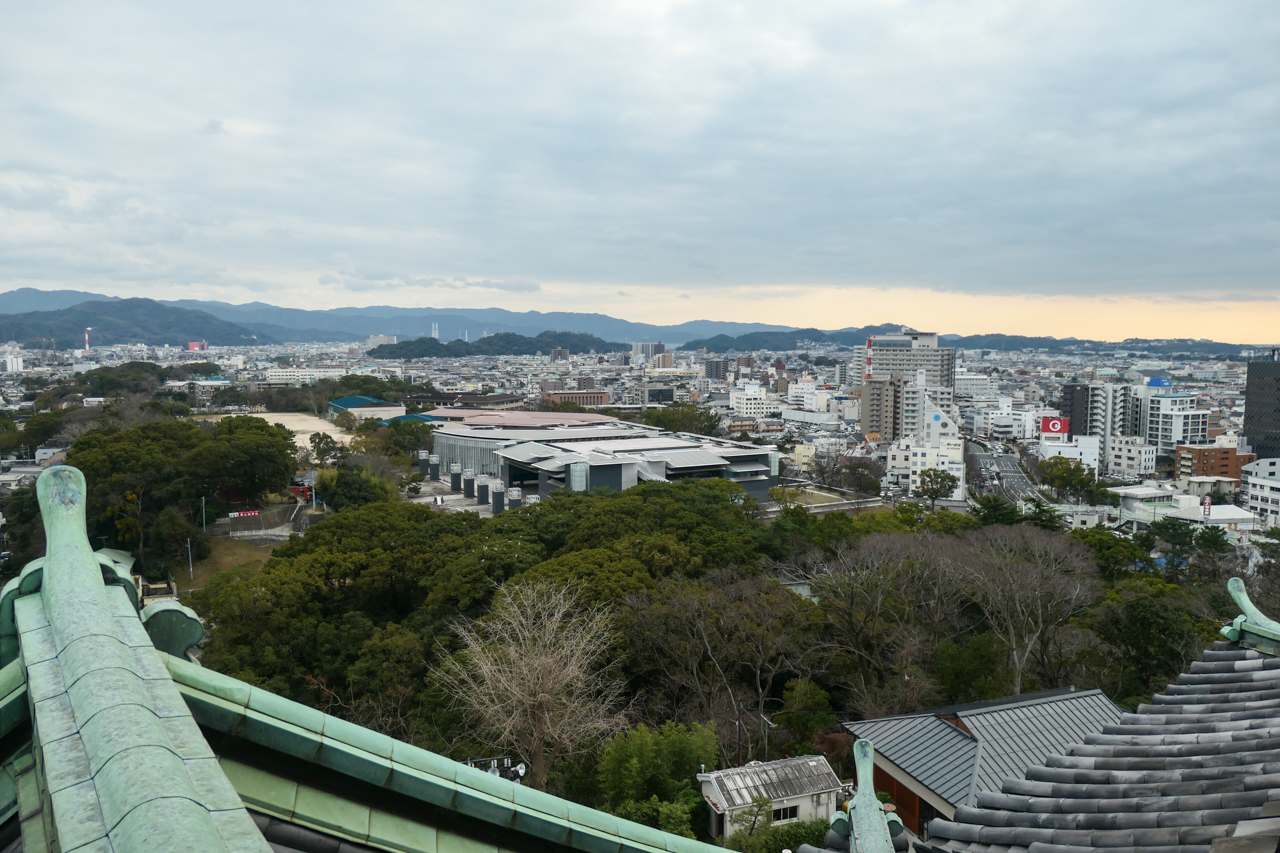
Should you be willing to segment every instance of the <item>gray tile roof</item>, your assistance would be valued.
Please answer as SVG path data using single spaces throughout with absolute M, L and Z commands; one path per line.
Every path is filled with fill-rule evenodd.
M 957 807 L 954 820 L 934 820 L 929 845 L 936 849 L 984 853 L 1118 853 L 1202 853 L 1230 847 L 1221 840 L 1254 832 L 1274 836 L 1280 832 L 1272 817 L 1280 812 L 1280 658 L 1225 643 L 1218 643 L 1151 703 L 1091 732 L 1004 780 L 998 791 L 977 792 L 974 805 Z
M 948 802 L 956 804 L 968 801 L 979 751 L 976 739 L 955 726 L 933 715 L 907 716 L 847 724 L 856 737 L 870 740 L 878 753 L 900 767 L 921 783 Z
M 1121 712 L 1100 690 L 1080 692 L 1009 706 L 959 713 L 960 718 L 982 743 L 982 753 L 969 802 L 977 791 L 998 791 L 1004 779 L 1020 775 L 1029 767 L 1042 761 L 1044 757 L 1118 720 Z
M 1047 755 L 1118 719 L 1120 712 L 1099 690 L 1087 691 L 1055 691 L 938 709 L 920 714 L 845 724 L 850 732 L 875 744 L 876 751 L 948 802 L 956 806 L 971 804 L 979 791 L 999 790 L 1004 778 L 1018 775 Z M 959 720 L 960 725 L 947 721 L 948 716 Z
M 720 805 L 722 809 L 736 809 L 750 804 L 755 797 L 766 796 L 775 801 L 801 795 L 840 790 L 841 783 L 824 756 L 803 756 L 764 763 L 755 763 L 699 775 L 699 780 L 710 780 L 721 794 Z

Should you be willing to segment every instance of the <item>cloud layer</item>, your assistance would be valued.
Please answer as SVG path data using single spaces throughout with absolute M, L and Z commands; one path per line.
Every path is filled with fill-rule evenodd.
M 1254 300 L 1280 292 L 1280 9 L 1270 2 L 822 2 L 471 2 L 326 4 L 31 4 L 8 11 L 0 36 L 0 286 L 76 287 L 117 293 L 268 301 L 314 307 L 378 302 L 601 310 L 637 317 L 718 307 L 725 319 L 754 319 L 780 289 L 821 313 L 815 294 L 857 296 L 896 288 L 969 295 Z

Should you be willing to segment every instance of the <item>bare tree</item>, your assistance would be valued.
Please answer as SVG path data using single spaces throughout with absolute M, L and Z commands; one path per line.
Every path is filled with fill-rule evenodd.
M 1097 582 L 1096 564 L 1079 544 L 1067 537 L 1027 525 L 989 527 L 971 534 L 969 540 L 974 548 L 974 557 L 966 569 L 975 603 L 982 609 L 992 633 L 1006 645 L 1014 675 L 1014 692 L 1020 693 L 1022 679 L 1038 650 L 1069 620 L 1076 610 L 1091 599 Z
M 464 649 L 436 670 L 436 678 L 458 707 L 467 712 L 494 745 L 514 750 L 529 763 L 528 784 L 544 791 L 550 768 L 557 759 L 594 745 L 626 725 L 622 683 L 605 670 L 614 634 L 612 613 L 604 606 L 587 606 L 572 590 L 547 583 L 509 584 L 502 588 L 489 615 L 474 623 L 455 626 Z
M 704 584 L 670 577 L 655 589 L 628 597 L 631 614 L 624 625 L 634 667 L 652 674 L 653 690 L 648 698 L 652 710 L 656 700 L 664 705 L 655 718 L 713 720 L 718 731 L 735 733 L 720 740 L 721 758 L 726 761 L 756 754 L 753 733 L 763 738 L 763 716 L 781 684 L 790 676 L 811 674 L 821 654 L 816 635 L 820 617 L 814 606 L 767 577 L 739 577 L 730 570 L 709 576 Z
M 875 534 L 839 551 L 830 563 L 830 572 L 812 580 L 811 588 L 820 601 L 838 646 L 848 654 L 866 680 L 881 682 L 900 664 L 904 647 L 937 643 L 957 630 L 958 591 L 953 550 L 955 540 L 917 535 Z

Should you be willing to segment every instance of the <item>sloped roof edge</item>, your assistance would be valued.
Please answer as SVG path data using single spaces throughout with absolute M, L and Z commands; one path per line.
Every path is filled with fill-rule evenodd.
M 181 694 L 200 725 L 297 757 L 360 780 L 459 813 L 473 819 L 588 853 L 599 853 L 603 845 L 616 846 L 620 853 L 713 853 L 720 848 L 648 827 L 523 786 L 341 719 L 176 657 L 160 653 Z

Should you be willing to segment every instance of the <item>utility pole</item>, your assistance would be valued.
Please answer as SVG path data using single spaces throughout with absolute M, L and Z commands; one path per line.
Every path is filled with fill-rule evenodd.
M 187 544 L 189 567 L 189 572 L 192 585 L 194 585 L 194 573 L 191 548 L 191 541 L 188 537 Z
M 201 503 L 202 532 L 207 532 L 207 518 L 205 508 L 206 497 L 202 495 Z
M 767 717 L 760 713 L 759 718 L 765 723 L 764 736 L 764 761 L 769 762 L 769 729 L 776 727 Z

